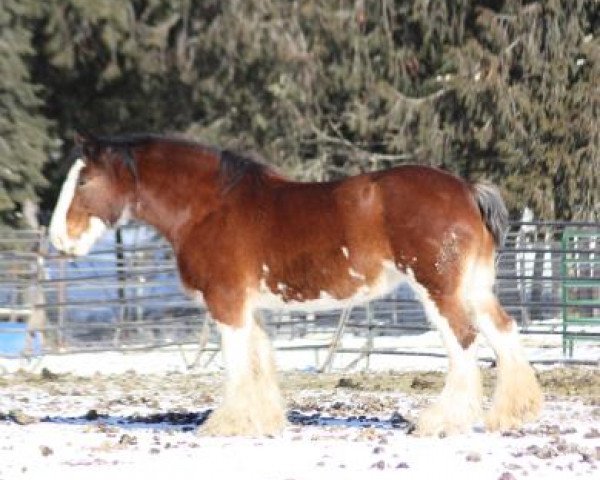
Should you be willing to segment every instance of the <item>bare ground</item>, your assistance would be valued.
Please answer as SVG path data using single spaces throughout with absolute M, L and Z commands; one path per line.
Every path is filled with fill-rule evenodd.
M 28 413 L 28 404 L 35 403 L 37 409 L 47 403 L 50 408 L 62 399 L 71 400 L 72 406 L 90 404 L 98 415 L 107 415 L 116 407 L 131 410 L 140 407 L 157 411 L 163 406 L 162 417 L 156 412 L 155 421 L 163 421 L 176 413 L 187 412 L 188 423 L 201 423 L 220 398 L 220 374 L 177 373 L 167 374 L 138 374 L 133 371 L 117 375 L 94 375 L 90 377 L 80 377 L 70 374 L 55 374 L 44 368 L 40 374 L 21 371 L 0 378 L 2 397 L 0 419 L 14 419 L 14 411 L 38 419 L 43 417 L 43 412 Z M 339 417 L 373 417 L 393 413 L 398 394 L 410 394 L 416 409 L 429 402 L 443 388 L 444 372 L 392 372 L 383 372 L 342 374 L 322 374 L 299 372 L 285 372 L 280 374 L 281 386 L 293 421 L 308 412 Z M 593 410 L 596 420 L 600 418 L 600 369 L 585 367 L 552 368 L 537 373 L 547 400 L 575 401 L 598 408 Z M 495 368 L 483 369 L 484 394 L 490 397 L 495 383 Z M 401 412 L 402 416 L 409 420 L 412 412 Z M 352 399 L 344 402 L 335 400 L 341 396 Z M 42 398 L 42 402 L 32 400 Z
M 178 443 L 194 449 L 200 440 L 191 432 L 205 420 L 220 398 L 220 375 L 191 373 L 153 374 L 138 374 L 132 371 L 124 374 L 81 377 L 70 374 L 55 374 L 45 369 L 39 375 L 22 371 L 0 378 L 0 451 L 20 450 L 19 440 L 11 440 L 19 429 L 30 429 L 38 425 L 54 425 L 64 432 L 67 424 L 85 429 L 78 433 L 106 436 L 105 442 L 92 447 L 85 458 L 104 461 L 115 451 L 147 449 L 147 453 L 154 455 L 174 447 L 168 435 L 185 435 Z M 387 446 L 398 435 L 406 435 L 419 412 L 443 387 L 443 372 L 386 372 L 339 374 L 321 374 L 298 372 L 281 372 L 281 386 L 287 402 L 289 423 L 285 438 L 297 442 L 325 440 L 363 442 L 373 451 L 373 464 L 367 470 L 388 470 L 392 468 L 411 468 L 411 462 L 396 461 L 397 453 L 384 456 Z M 494 466 L 497 471 L 503 470 L 510 475 L 534 473 L 539 468 L 553 468 L 556 473 L 568 472 L 586 475 L 596 471 L 600 460 L 600 369 L 585 367 L 542 369 L 538 374 L 547 402 L 544 415 L 540 421 L 517 430 L 502 433 L 510 460 Z M 476 448 L 466 447 L 458 453 L 468 465 L 481 463 L 484 454 Z M 39 444 L 39 455 L 44 458 L 53 456 L 56 450 L 71 451 L 57 439 L 54 444 Z M 483 372 L 485 394 L 491 395 L 495 374 L 495 368 L 486 368 Z M 32 468 L 24 461 L 15 459 L 15 464 L 0 465 L 0 480 L 3 471 L 12 472 L 11 468 Z M 317 460 L 316 467 L 335 467 L 338 458 Z M 75 461 L 67 455 L 60 463 L 61 469 Z M 2 436 L 2 424 L 11 432 Z

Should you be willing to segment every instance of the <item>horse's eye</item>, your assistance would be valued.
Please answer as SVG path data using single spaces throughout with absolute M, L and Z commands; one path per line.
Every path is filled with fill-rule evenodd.
M 88 179 L 84 177 L 79 177 L 77 181 L 77 186 L 80 187 L 84 186 L 88 181 Z

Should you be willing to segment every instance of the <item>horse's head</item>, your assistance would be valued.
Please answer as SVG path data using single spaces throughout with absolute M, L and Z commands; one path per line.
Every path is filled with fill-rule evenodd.
M 128 206 L 131 200 L 135 179 L 132 171 L 127 169 L 124 155 L 130 155 L 122 148 L 116 148 L 88 136 L 77 135 L 75 139 L 76 145 L 71 152 L 72 164 L 62 187 L 50 224 L 50 238 L 55 248 L 69 254 L 85 256 L 107 228 L 111 227 L 128 216 Z

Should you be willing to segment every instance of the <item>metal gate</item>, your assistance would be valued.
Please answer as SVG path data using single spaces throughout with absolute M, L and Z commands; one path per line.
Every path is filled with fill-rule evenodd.
M 218 345 L 216 333 L 210 324 L 206 310 L 186 297 L 180 287 L 172 251 L 168 244 L 149 228 L 137 225 L 123 228 L 114 236 L 106 236 L 87 257 L 74 259 L 60 255 L 51 249 L 45 232 L 0 231 L 0 356 L 10 356 L 84 351 L 141 349 L 184 344 Z M 525 332 L 563 335 L 565 349 L 572 353 L 575 340 L 600 338 L 597 320 L 600 309 L 599 223 L 530 222 L 512 224 L 504 247 L 497 254 L 497 292 L 501 302 Z M 303 348 L 325 349 L 331 353 L 339 349 L 339 336 L 346 331 L 364 338 L 364 345 L 354 351 L 358 356 L 367 357 L 376 352 L 372 345 L 374 337 L 412 334 L 429 330 L 423 311 L 409 287 L 401 287 L 389 296 L 345 313 L 333 311 L 311 314 L 297 313 L 265 312 L 266 325 L 274 337 L 287 339 L 312 338 L 317 334 L 326 340 L 305 343 Z

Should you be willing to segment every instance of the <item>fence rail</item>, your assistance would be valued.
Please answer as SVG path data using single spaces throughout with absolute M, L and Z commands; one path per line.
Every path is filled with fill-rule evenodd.
M 216 342 L 216 333 L 209 323 L 206 310 L 185 296 L 180 287 L 172 250 L 153 230 L 142 226 L 123 227 L 118 235 L 105 237 L 87 257 L 76 259 L 65 257 L 52 250 L 44 231 L 0 231 L 0 356 L 15 356 L 34 353 L 87 351 L 148 348 L 202 342 Z M 600 223 L 522 222 L 512 224 L 504 246 L 498 253 L 496 290 L 502 304 L 526 332 L 559 334 L 572 339 L 600 339 L 600 327 L 594 322 L 563 321 L 574 305 L 572 296 L 565 296 L 565 285 L 574 290 L 578 307 L 586 318 L 597 318 L 600 312 Z M 374 336 L 412 334 L 429 329 L 421 306 L 408 287 L 401 287 L 387 297 L 353 309 L 345 314 L 341 311 L 319 312 L 313 314 L 265 312 L 266 325 L 274 336 L 287 339 L 308 338 L 314 334 L 329 334 L 332 338 L 320 346 L 333 354 L 341 334 L 345 331 L 364 336 L 368 340 Z M 579 232 L 574 241 L 565 242 L 565 232 Z

